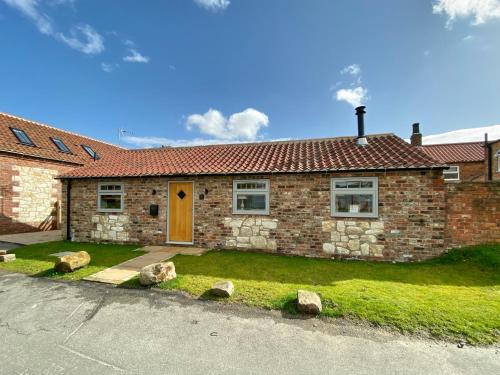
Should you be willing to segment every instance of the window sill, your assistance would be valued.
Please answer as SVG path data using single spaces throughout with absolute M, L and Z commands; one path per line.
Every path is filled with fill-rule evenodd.
M 344 214 L 334 213 L 336 214 L 331 214 L 331 217 L 336 218 L 363 218 L 361 219 L 368 218 L 375 219 L 379 218 L 379 215 L 377 214 L 352 214 L 348 213 Z
M 123 213 L 123 210 L 97 210 L 98 213 Z
M 233 211 L 233 215 L 241 215 L 258 216 L 268 216 L 271 214 L 268 212 L 237 212 Z

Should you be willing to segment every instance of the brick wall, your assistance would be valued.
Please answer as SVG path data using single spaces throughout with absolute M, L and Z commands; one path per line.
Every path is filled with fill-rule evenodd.
M 500 181 L 495 182 L 475 182 L 455 184 L 447 184 L 446 205 L 446 228 L 445 235 L 447 247 L 453 247 L 491 242 L 500 242 Z
M 58 225 L 58 209 L 60 201 L 61 183 L 53 178 L 59 173 L 74 168 L 63 164 L 19 156 L 15 156 L 0 153 L 0 234 L 6 234 L 55 229 Z
M 201 176 L 184 179 L 194 181 L 194 245 L 223 248 L 256 249 L 281 253 L 325 257 L 360 257 L 369 259 L 400 260 L 428 258 L 440 254 L 444 248 L 445 201 L 444 196 L 445 189 L 440 170 L 430 171 L 409 171 L 321 174 L 281 174 L 247 177 L 249 178 L 270 178 L 270 216 L 232 215 L 232 176 Z M 108 241 L 164 244 L 166 240 L 167 220 L 167 182 L 182 179 L 160 177 L 156 178 L 128 178 L 117 180 L 125 184 L 124 212 L 119 214 L 97 213 L 97 189 L 98 179 L 73 180 L 71 194 L 71 227 L 73 239 L 81 241 Z M 379 178 L 379 217 L 374 219 L 332 218 L 330 214 L 330 177 L 355 176 L 375 177 Z M 150 204 L 159 204 L 159 217 L 150 217 L 148 211 Z M 63 188 L 63 213 L 65 209 L 64 201 L 66 184 Z

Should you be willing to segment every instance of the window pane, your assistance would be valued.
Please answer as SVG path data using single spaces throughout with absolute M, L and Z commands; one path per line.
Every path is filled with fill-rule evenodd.
M 457 173 L 444 173 L 444 179 L 447 180 L 455 180 L 459 179 L 459 174 Z
M 240 190 L 254 190 L 258 189 L 261 190 L 266 189 L 266 184 L 263 182 L 244 182 L 240 183 L 237 183 L 237 189 Z
M 373 195 L 369 194 L 335 194 L 335 211 L 341 213 L 373 213 Z
M 357 180 L 359 181 L 341 181 L 335 182 L 335 188 L 338 189 L 343 189 L 347 188 L 351 189 L 362 188 L 372 188 L 373 186 L 373 182 L 371 181 Z
M 69 148 L 64 144 L 64 142 L 57 138 L 52 138 L 52 139 L 60 151 L 68 153 L 70 152 Z
M 20 142 L 27 145 L 34 145 L 34 144 L 26 133 L 22 130 L 13 128 L 12 130 L 15 135 Z
M 122 190 L 122 186 L 120 185 L 100 185 L 100 191 L 120 191 Z
M 262 211 L 266 210 L 266 194 L 258 194 L 254 195 L 246 194 L 237 194 L 237 210 L 262 210 Z
M 121 195 L 100 195 L 100 208 L 103 209 L 121 209 Z

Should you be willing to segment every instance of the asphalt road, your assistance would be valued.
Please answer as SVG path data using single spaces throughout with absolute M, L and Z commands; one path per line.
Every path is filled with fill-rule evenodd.
M 0 272 L 0 374 L 7 374 L 236 374 L 442 374 L 500 374 L 500 350 L 496 348 L 459 348 L 454 344 L 446 344 L 394 335 L 380 330 L 334 324 L 316 319 L 287 319 L 278 313 L 191 300 L 182 296 L 148 291 L 128 290 L 87 283 L 65 283 Z

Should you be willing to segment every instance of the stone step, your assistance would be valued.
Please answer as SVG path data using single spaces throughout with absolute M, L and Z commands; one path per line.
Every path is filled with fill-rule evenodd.
M 6 255 L 8 250 L 0 250 L 0 255 Z
M 15 254 L 3 254 L 5 255 L 0 255 L 0 262 L 9 262 L 17 260 Z

